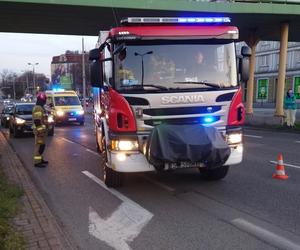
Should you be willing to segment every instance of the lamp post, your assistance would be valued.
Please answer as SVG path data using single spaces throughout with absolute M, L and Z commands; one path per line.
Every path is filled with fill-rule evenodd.
M 82 38 L 82 69 L 83 91 L 83 107 L 85 113 L 86 111 L 86 80 L 85 63 L 85 59 L 84 42 L 84 38 Z
M 36 89 L 35 76 L 35 66 L 39 64 L 40 63 L 28 63 L 28 65 L 32 66 L 33 70 L 33 83 L 34 87 L 33 85 L 34 91 L 33 95 L 36 96 L 35 89 Z

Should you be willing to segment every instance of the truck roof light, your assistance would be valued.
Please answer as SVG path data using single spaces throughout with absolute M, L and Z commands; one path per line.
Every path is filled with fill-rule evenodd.
M 119 30 L 118 35 L 128 35 L 131 34 L 127 31 L 120 31 Z
M 228 17 L 129 17 L 120 21 L 123 24 L 146 23 L 151 24 L 151 23 L 155 24 L 162 23 L 187 23 L 192 24 L 192 23 L 196 24 L 200 24 L 221 23 L 230 23 L 232 20 Z

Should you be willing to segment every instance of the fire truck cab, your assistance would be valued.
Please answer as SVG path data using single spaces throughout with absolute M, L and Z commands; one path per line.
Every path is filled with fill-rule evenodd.
M 242 126 L 246 117 L 242 100 L 241 83 L 248 80 L 249 57 L 252 53 L 248 47 L 242 47 L 241 56 L 236 57 L 235 42 L 238 38 L 238 29 L 230 24 L 230 18 L 224 17 L 169 18 L 157 17 L 133 17 L 123 20 L 121 26 L 100 32 L 97 47 L 90 51 L 91 71 L 91 81 L 93 88 L 95 126 L 97 147 L 102 154 L 104 162 L 104 180 L 107 186 L 112 187 L 121 186 L 122 175 L 127 172 L 161 171 L 193 167 L 199 169 L 204 178 L 211 180 L 218 180 L 225 177 L 230 166 L 241 163 L 243 155 Z

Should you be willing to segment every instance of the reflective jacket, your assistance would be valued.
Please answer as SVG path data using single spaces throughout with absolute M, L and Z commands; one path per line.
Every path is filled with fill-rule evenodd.
M 33 132 L 36 134 L 42 134 L 46 132 L 45 112 L 45 111 L 42 106 L 38 105 L 37 105 L 35 106 L 34 106 L 32 114 L 33 124 Z

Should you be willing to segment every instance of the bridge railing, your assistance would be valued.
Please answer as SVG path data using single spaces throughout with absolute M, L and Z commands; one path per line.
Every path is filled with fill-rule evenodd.
M 283 4 L 300 4 L 300 0 L 188 0 L 191 2 L 222 2 L 222 3 L 226 2 L 230 2 L 247 3 L 266 3 Z

